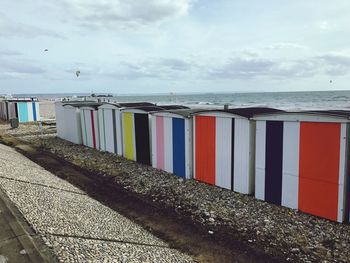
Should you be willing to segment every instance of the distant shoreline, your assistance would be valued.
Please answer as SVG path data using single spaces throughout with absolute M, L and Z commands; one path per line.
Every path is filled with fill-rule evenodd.
M 120 93 L 122 94 L 108 92 L 104 93 L 103 92 L 99 93 L 95 93 L 93 94 L 100 95 L 105 95 L 110 94 L 116 97 L 126 97 L 133 96 L 131 97 L 146 96 L 144 97 L 151 96 L 149 97 L 156 96 L 171 96 L 176 95 L 176 96 L 199 95 L 213 95 L 236 94 L 290 94 L 297 93 L 295 94 L 304 93 L 312 93 L 343 92 L 350 92 L 350 90 L 315 90 L 311 91 L 303 90 L 301 91 L 239 91 L 231 92 L 227 91 L 211 92 L 178 92 L 156 93 Z M 47 96 L 54 97 L 79 96 L 89 96 L 93 93 L 83 93 L 76 92 L 78 93 L 19 93 L 17 94 L 15 93 L 11 95 L 15 96 L 22 97 L 26 96 L 43 97 Z

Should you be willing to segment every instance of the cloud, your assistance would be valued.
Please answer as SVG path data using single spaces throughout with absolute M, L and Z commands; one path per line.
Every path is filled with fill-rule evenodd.
M 281 43 L 276 43 L 266 47 L 266 49 L 278 50 L 287 49 L 302 49 L 304 50 L 309 48 L 307 46 L 295 43 L 287 42 L 279 42 Z
M 318 26 L 320 26 L 318 27 L 322 30 L 326 30 L 324 31 L 332 29 L 334 26 L 332 25 L 327 21 L 321 21 Z
M 42 28 L 31 25 L 21 23 L 11 19 L 2 13 L 0 13 L 0 38 L 3 37 L 19 37 L 32 38 L 42 36 L 58 38 L 62 38 L 63 37 L 56 32 Z
M 171 80 L 182 78 L 194 78 L 197 74 L 193 71 L 198 69 L 196 64 L 189 60 L 185 60 L 177 58 L 150 58 L 145 60 L 137 61 L 121 61 L 111 69 L 104 70 L 100 68 L 95 70 L 96 74 L 105 76 L 111 78 L 116 78 L 126 80 L 148 79 L 152 79 Z
M 17 56 L 22 55 L 22 53 L 17 51 L 9 50 L 0 50 L 0 57 Z
M 325 54 L 320 56 L 314 56 L 299 60 L 282 58 L 276 59 L 272 59 L 260 57 L 238 56 L 231 58 L 222 64 L 211 67 L 207 72 L 207 78 L 222 79 L 249 79 L 265 77 L 276 78 L 303 78 L 312 77 L 318 75 L 340 76 L 349 75 L 350 73 L 350 55 L 330 54 Z
M 4 79 L 5 78 L 18 78 L 25 77 L 29 75 L 40 75 L 45 73 L 47 71 L 35 64 L 33 61 L 26 61 L 10 60 L 2 59 L 1 63 L 0 64 L 0 78 Z
M 186 15 L 189 11 L 193 0 L 140 0 L 136 1 L 114 0 L 67 0 L 60 6 L 82 25 L 88 27 L 93 27 L 97 28 L 104 27 L 132 27 L 161 22 L 167 19 Z
M 317 59 L 321 61 L 325 64 L 325 73 L 332 76 L 341 76 L 346 75 L 350 73 L 350 56 L 348 55 L 333 54 L 331 53 L 332 54 L 321 55 L 323 56 L 318 56 Z
M 191 65 L 190 63 L 180 59 L 169 58 L 161 60 L 160 65 L 166 67 L 167 67 L 172 70 L 181 71 L 186 71 L 191 69 Z
M 208 73 L 210 77 L 217 78 L 227 79 L 236 78 L 252 78 L 252 77 L 268 75 L 276 64 L 274 61 L 267 59 L 262 58 L 240 57 L 233 57 L 223 65 L 210 69 Z

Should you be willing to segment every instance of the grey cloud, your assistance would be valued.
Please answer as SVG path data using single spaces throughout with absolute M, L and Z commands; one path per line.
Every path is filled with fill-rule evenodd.
M 175 1 L 169 0 L 147 0 L 131 1 L 117 0 L 111 1 L 79 0 L 69 0 L 60 5 L 73 19 L 78 20 L 80 24 L 86 27 L 98 28 L 101 27 L 132 27 L 160 22 L 166 19 L 183 15 L 189 11 L 193 0 L 179 0 Z
M 316 56 L 298 60 L 288 59 L 274 59 L 245 57 L 245 56 L 232 58 L 222 65 L 218 65 L 213 67 L 207 71 L 207 78 L 222 79 L 232 79 L 236 78 L 243 79 L 248 79 L 268 76 L 274 78 L 286 78 L 293 77 L 298 78 L 311 77 L 318 74 L 324 74 L 337 76 L 350 74 L 350 56 L 340 55 L 325 54 L 321 56 Z
M 173 70 L 184 71 L 190 70 L 191 68 L 191 64 L 183 60 L 179 59 L 167 58 L 169 59 L 163 59 L 160 64 L 161 65 L 169 68 Z
M 289 49 L 308 49 L 308 47 L 307 46 L 296 43 L 288 42 L 279 42 L 281 43 L 276 43 L 266 47 L 266 49 L 276 50 Z
M 325 66 L 325 73 L 331 76 L 339 76 L 346 75 L 350 73 L 350 56 L 344 55 L 325 54 L 327 55 L 319 56 L 316 58 L 321 61 Z
M 230 78 L 251 78 L 256 76 L 260 76 L 267 75 L 271 72 L 272 68 L 276 66 L 276 63 L 272 61 L 267 59 L 253 58 L 241 58 L 237 57 L 231 59 L 223 65 L 213 69 L 209 70 L 209 75 L 214 78 L 221 78 L 225 79 Z
M 0 65 L 0 70 L 2 74 L 3 78 L 4 76 L 23 75 L 37 75 L 42 74 L 46 72 L 46 70 L 39 66 L 35 65 L 34 66 L 34 62 L 24 61 L 3 60 L 2 61 Z
M 328 64 L 333 65 L 337 65 L 350 66 L 350 57 L 348 56 L 343 55 L 339 55 L 327 54 L 328 55 L 318 56 L 317 58 L 323 61 Z
M 9 50 L 0 50 L 0 57 L 7 57 L 18 56 L 22 55 L 22 53 L 17 51 Z
M 30 38 L 42 36 L 58 38 L 63 38 L 61 35 L 56 32 L 42 28 L 31 25 L 24 24 L 13 20 L 9 18 L 2 13 L 0 13 L 0 37 L 21 37 Z
M 155 58 L 142 61 L 122 61 L 116 66 L 114 70 L 109 71 L 105 72 L 101 71 L 100 73 L 106 76 L 114 78 L 127 79 L 132 80 L 146 78 L 159 79 L 168 80 L 172 79 L 176 79 L 182 76 L 191 74 L 191 70 L 196 66 L 192 63 L 178 58 Z

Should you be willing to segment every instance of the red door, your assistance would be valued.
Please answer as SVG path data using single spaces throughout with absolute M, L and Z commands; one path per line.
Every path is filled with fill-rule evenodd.
M 215 165 L 216 161 L 215 154 L 216 128 L 216 117 L 200 116 L 195 116 L 195 141 L 195 159 L 196 179 L 203 182 L 211 184 L 215 184 Z
M 314 123 L 306 122 L 301 124 L 300 129 L 299 186 L 299 209 L 305 212 L 332 220 L 337 221 L 338 205 L 339 164 L 340 156 L 340 124 L 336 123 Z

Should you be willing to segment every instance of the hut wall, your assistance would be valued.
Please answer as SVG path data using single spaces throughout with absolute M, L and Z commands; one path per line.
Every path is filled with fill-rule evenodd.
M 279 205 L 301 210 L 304 212 L 340 222 L 344 221 L 345 197 L 345 183 L 346 163 L 347 123 L 309 122 L 264 121 L 257 121 L 256 132 L 256 188 L 255 197 Z
M 85 109 L 81 108 L 81 116 L 82 134 L 83 134 L 82 138 L 83 145 L 96 149 L 99 149 L 99 139 L 100 141 L 99 135 L 98 118 L 98 114 L 97 110 L 87 109 Z
M 194 176 L 197 180 L 224 188 L 236 191 L 241 193 L 248 194 L 252 193 L 254 189 L 254 177 L 255 173 L 254 166 L 254 154 L 255 140 L 254 138 L 255 124 L 247 119 L 243 118 L 226 117 L 210 114 L 210 116 L 198 115 L 194 117 Z
M 65 108 L 64 106 L 64 128 L 65 130 L 64 139 L 76 144 L 82 144 L 82 130 L 80 112 L 79 108 L 66 106 Z
M 122 155 L 122 141 L 121 126 L 120 113 L 119 109 L 103 108 L 99 108 L 98 112 L 99 116 L 100 138 L 100 150 L 106 151 L 120 155 Z
M 152 163 L 153 167 L 160 169 L 184 178 L 192 178 L 192 145 L 190 145 L 192 142 L 190 136 L 192 136 L 192 126 L 189 119 L 174 117 L 155 115 L 157 116 L 152 116 Z

